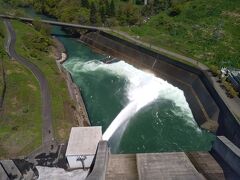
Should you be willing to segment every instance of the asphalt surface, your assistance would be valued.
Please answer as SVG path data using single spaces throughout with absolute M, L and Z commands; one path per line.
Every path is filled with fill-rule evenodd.
M 43 121 L 42 128 L 42 144 L 46 145 L 51 143 L 53 139 L 52 119 L 51 110 L 51 98 L 50 91 L 49 89 L 47 80 L 42 72 L 37 66 L 21 56 L 16 53 L 15 48 L 16 38 L 16 34 L 10 21 L 5 19 L 4 22 L 8 32 L 8 40 L 6 44 L 6 49 L 9 56 L 13 59 L 17 61 L 21 64 L 23 65 L 30 70 L 38 81 L 40 86 L 41 97 L 42 107 L 42 123 Z

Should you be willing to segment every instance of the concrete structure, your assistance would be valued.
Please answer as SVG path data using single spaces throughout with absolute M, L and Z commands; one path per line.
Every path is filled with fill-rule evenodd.
M 109 28 L 93 26 L 90 26 L 78 24 L 68 23 L 55 21 L 49 20 L 39 20 L 40 22 L 52 25 L 65 27 L 76 28 L 84 29 L 89 30 L 96 30 L 107 31 L 111 31 L 111 29 Z M 20 21 L 32 23 L 35 20 L 32 18 L 21 17 L 17 17 L 6 15 L 0 14 L 0 18 L 11 19 L 13 19 L 20 20 Z
M 101 31 L 99 32 L 90 32 L 81 36 L 81 40 L 99 51 L 117 58 L 124 60 L 140 69 L 148 69 L 154 72 L 159 77 L 169 82 L 173 85 L 183 90 L 187 101 L 189 104 L 193 114 L 194 118 L 200 127 L 215 132 L 218 135 L 224 135 L 236 145 L 240 148 L 240 124 L 236 121 L 235 117 L 216 90 L 212 81 L 209 77 L 209 72 L 207 70 L 201 70 L 197 68 L 174 60 L 166 56 L 145 48 L 140 45 L 134 44 L 122 39 Z
M 129 180 L 135 180 L 139 179 L 138 175 L 136 158 L 136 154 L 110 154 L 106 173 L 106 180 L 124 179 Z
M 230 72 L 229 77 L 228 77 L 232 84 L 239 93 L 240 93 L 240 70 L 236 70 L 238 69 L 234 70 L 230 70 Z
M 102 137 L 102 130 L 100 126 L 95 126 L 97 127 L 73 127 L 71 130 L 70 136 L 67 148 L 66 155 L 67 161 L 68 159 L 69 166 L 71 169 L 76 168 L 90 168 L 96 152 L 98 144 Z
M 1 164 L 0 165 L 0 178 L 3 180 L 9 180 L 9 178 L 7 174 L 3 168 Z
M 137 154 L 137 163 L 139 178 L 141 180 L 160 180 L 173 179 L 184 180 L 191 179 L 200 180 L 204 179 L 202 175 L 197 171 L 188 158 L 184 152 L 177 152 L 175 153 L 153 153 L 141 154 Z
M 3 169 L 1 170 L 3 174 L 3 177 L 6 178 L 6 174 L 7 175 L 9 179 L 21 180 L 20 179 L 22 178 L 22 174 L 21 173 L 15 164 L 12 160 L 1 160 L 0 163 L 0 167 L 1 165 Z M 5 171 L 5 172 L 3 171 L 4 169 Z M 0 179 L 2 178 L 1 176 Z
M 226 137 L 222 136 L 218 136 L 216 140 L 213 145 L 212 151 L 218 154 L 225 162 L 226 163 L 240 176 L 240 149 L 236 146 L 229 140 Z
M 162 179 L 200 179 L 221 180 L 225 179 L 225 173 L 221 167 L 211 155 L 210 153 L 206 152 L 196 152 L 186 153 L 182 152 L 162 153 L 129 154 L 111 154 L 107 145 L 107 141 L 100 141 L 98 147 L 94 162 L 90 169 L 90 173 L 86 179 L 87 180 L 114 180 L 119 179 L 123 180 L 150 179 L 152 180 L 157 179 L 157 180 Z
M 95 156 L 94 162 L 91 167 L 89 176 L 85 179 L 88 180 L 105 180 L 106 178 L 106 172 L 108 164 L 109 155 L 110 151 L 108 145 L 107 146 L 107 141 L 100 141 L 98 145 L 97 152 Z

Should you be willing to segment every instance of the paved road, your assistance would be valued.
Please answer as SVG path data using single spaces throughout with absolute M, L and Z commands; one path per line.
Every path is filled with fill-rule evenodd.
M 4 20 L 4 23 L 7 29 L 8 33 L 8 41 L 6 47 L 7 52 L 12 59 L 14 59 L 27 68 L 32 72 L 38 81 L 40 86 L 41 97 L 42 103 L 42 119 L 43 123 L 42 136 L 43 140 L 42 144 L 48 144 L 52 141 L 53 135 L 52 123 L 51 112 L 51 99 L 50 92 L 47 81 L 44 75 L 38 67 L 29 61 L 17 54 L 15 50 L 16 36 L 15 32 L 9 20 Z

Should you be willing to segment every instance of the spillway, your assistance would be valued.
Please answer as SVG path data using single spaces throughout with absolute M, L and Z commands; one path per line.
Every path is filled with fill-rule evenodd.
M 68 59 L 63 65 L 72 75 L 74 80 L 80 88 L 83 96 L 92 125 L 99 125 L 103 127 L 103 139 L 109 140 L 111 148 L 113 153 L 159 152 L 164 151 L 208 151 L 211 147 L 211 141 L 215 138 L 212 134 L 200 129 L 194 119 L 191 111 L 182 91 L 176 87 L 150 73 L 138 69 L 122 60 L 117 61 L 109 64 L 104 63 L 105 56 L 92 51 L 89 47 L 82 43 L 70 38 L 63 37 L 59 39 L 64 43 L 68 53 Z

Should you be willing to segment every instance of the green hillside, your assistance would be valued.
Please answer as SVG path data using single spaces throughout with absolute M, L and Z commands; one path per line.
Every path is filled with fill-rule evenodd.
M 208 65 L 217 65 L 218 67 L 227 66 L 232 66 L 240 68 L 240 16 L 240 0 L 149 0 L 147 6 L 142 5 L 143 0 L 54 0 L 24 0 L 18 1 L 14 0 L 8 1 L 4 0 L 12 5 L 23 6 L 30 5 L 38 12 L 53 16 L 62 21 L 86 24 L 93 24 L 99 26 L 110 26 L 114 28 L 120 29 L 142 40 L 161 47 L 186 55 L 202 62 Z
M 153 16 L 145 23 L 139 26 L 133 26 L 129 28 L 123 27 L 122 29 L 130 34 L 138 36 L 144 40 L 158 46 L 166 47 L 168 49 L 181 53 L 199 60 L 208 65 L 214 64 L 220 67 L 223 66 L 232 66 L 240 68 L 240 51 L 239 53 L 240 45 L 240 1 L 236 0 L 192 0 L 187 2 L 172 5 L 172 7 Z

